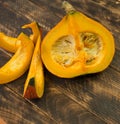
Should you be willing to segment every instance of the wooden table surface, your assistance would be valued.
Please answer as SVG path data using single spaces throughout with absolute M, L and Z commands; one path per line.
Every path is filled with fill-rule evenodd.
M 69 0 L 69 2 L 73 4 L 75 8 L 83 13 L 88 16 L 96 20 L 101 23 L 111 31 L 115 39 L 116 49 L 115 55 L 113 60 L 109 67 L 104 71 L 100 73 L 90 75 L 80 76 L 76 78 L 70 79 L 62 79 L 57 77 L 53 75 L 45 69 L 45 91 L 43 97 L 40 99 L 29 100 L 22 97 L 23 90 L 24 84 L 26 77 L 27 72 L 23 76 L 16 80 L 4 85 L 0 85 L 0 124 L 56 124 L 120 124 L 120 0 Z M 42 28 L 44 37 L 47 32 L 60 21 L 65 14 L 65 11 L 61 8 L 62 0 L 0 0 L 0 32 L 3 32 L 10 36 L 16 37 L 22 31 L 21 26 L 36 20 Z M 0 66 L 1 66 L 10 59 L 11 55 L 1 49 L 0 50 Z

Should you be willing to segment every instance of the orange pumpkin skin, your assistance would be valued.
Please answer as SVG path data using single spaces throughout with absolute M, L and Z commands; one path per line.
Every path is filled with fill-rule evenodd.
M 107 68 L 110 64 L 113 58 L 115 51 L 114 39 L 112 35 L 104 26 L 97 22 L 89 18 L 83 14 L 75 10 L 70 12 L 51 30 L 50 30 L 43 40 L 41 46 L 41 55 L 43 63 L 50 72 L 59 77 L 66 78 L 70 78 L 75 77 L 80 75 L 94 73 L 102 71 Z

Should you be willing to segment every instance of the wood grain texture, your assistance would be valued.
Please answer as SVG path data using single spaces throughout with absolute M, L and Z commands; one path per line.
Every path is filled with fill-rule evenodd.
M 50 74 L 47 74 L 47 78 L 48 82 L 52 82 L 52 85 L 58 89 L 66 95 L 75 101 L 82 106 L 98 116 L 103 118 L 107 123 L 111 122 L 117 123 L 120 121 L 119 118 L 120 114 L 119 113 L 119 108 L 120 106 L 118 105 L 120 101 L 120 97 L 119 80 L 120 75 L 116 73 L 110 69 L 103 74 L 103 73 L 86 76 L 80 77 L 73 79 L 65 79 L 67 80 L 61 79 L 61 80 L 56 77 L 56 78 L 53 76 L 52 75 L 48 76 Z M 114 72 L 111 74 L 108 72 Z M 106 76 L 108 76 L 108 77 L 106 80 Z M 109 75 L 107 74 L 109 73 Z M 117 76 L 118 78 L 116 78 Z M 54 81 L 53 79 L 54 77 Z
M 45 112 L 34 106 L 29 102 L 23 99 L 19 95 L 15 94 L 12 90 L 4 86 L 1 86 L 0 89 L 0 117 L 4 119 L 6 123 L 11 124 L 37 124 L 39 123 L 44 124 L 48 124 L 52 123 L 55 124 L 58 122 L 56 122 L 49 117 Z
M 22 96 L 24 84 L 27 74 L 27 72 L 20 78 L 8 84 L 4 85 L 0 85 L 0 116 L 6 123 L 11 124 L 16 124 L 17 121 L 20 124 L 44 124 L 48 123 L 57 124 L 94 124 L 120 124 L 120 83 L 119 85 L 120 77 L 120 52 L 119 54 L 120 48 L 120 37 L 119 33 L 120 26 L 119 1 L 101 0 L 69 0 L 77 9 L 85 14 L 90 17 L 98 21 L 108 28 L 111 31 L 115 38 L 116 47 L 116 51 L 114 59 L 109 67 L 104 71 L 100 73 L 89 75 L 81 76 L 76 78 L 70 79 L 65 79 L 59 78 L 55 76 L 50 73 L 45 69 L 45 91 L 44 95 L 41 99 L 29 100 L 23 98 Z M 25 24 L 33 21 L 37 21 L 42 28 L 43 32 L 43 37 L 52 27 L 58 23 L 65 14 L 64 10 L 61 9 L 61 4 L 62 0 L 52 0 L 52 2 L 48 0 L 0 0 L 0 31 L 4 32 L 11 36 L 16 36 L 22 31 L 23 31 L 29 34 L 29 31 L 21 29 L 21 26 Z M 10 59 L 11 54 L 7 53 L 0 48 L 0 66 L 1 66 Z
M 120 1 L 118 0 L 110 1 L 112 0 L 93 0 L 93 1 L 106 8 L 110 10 L 115 13 L 116 13 L 120 15 L 120 11 L 119 13 L 120 9 Z

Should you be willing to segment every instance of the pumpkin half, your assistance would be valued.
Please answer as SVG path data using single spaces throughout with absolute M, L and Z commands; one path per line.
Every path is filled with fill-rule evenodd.
M 115 50 L 114 41 L 112 34 L 102 25 L 94 20 L 89 18 L 83 14 L 75 10 L 72 5 L 71 6 L 67 1 L 63 2 L 63 5 L 67 13 L 59 23 L 51 30 L 48 33 L 43 40 L 42 44 L 41 45 L 41 54 L 42 60 L 47 69 L 56 76 L 66 78 L 70 78 L 85 74 L 94 73 L 102 71 L 106 68 L 107 68 L 113 58 Z

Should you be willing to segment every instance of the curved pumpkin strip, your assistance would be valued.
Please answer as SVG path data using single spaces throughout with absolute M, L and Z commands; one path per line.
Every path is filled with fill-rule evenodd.
M 29 39 L 30 38 L 25 35 L 26 34 L 21 33 L 18 37 L 17 39 L 21 42 L 20 45 L 17 50 L 13 56 L 5 65 L 0 68 L 0 84 L 4 84 L 14 80 L 18 78 L 25 73 L 29 66 L 32 56 L 34 48 L 33 42 Z

